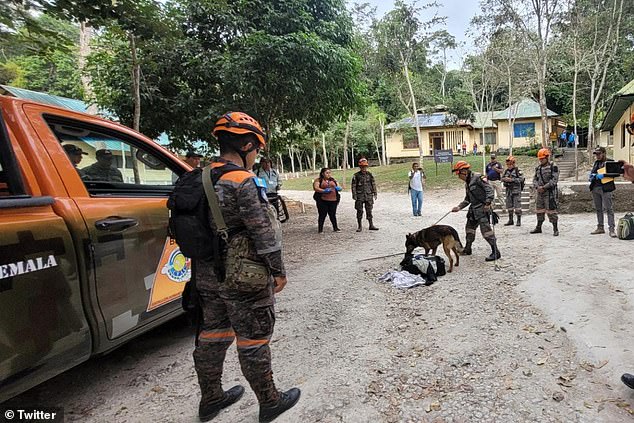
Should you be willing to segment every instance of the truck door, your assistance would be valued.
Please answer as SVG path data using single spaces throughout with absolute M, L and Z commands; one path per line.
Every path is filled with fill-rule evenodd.
M 91 243 L 95 281 L 96 307 L 101 315 L 100 322 L 109 341 L 124 337 L 167 315 L 181 312 L 179 300 L 186 281 L 190 278 L 190 263 L 167 235 L 168 212 L 166 202 L 180 168 L 160 149 L 127 133 L 108 127 L 52 116 L 45 116 L 48 126 L 65 152 L 81 152 L 74 162 L 76 167 L 68 184 L 84 185 L 88 195 L 73 197 L 86 223 Z
M 32 176 L 27 160 L 17 144 L 13 147 L 9 139 L 9 134 L 0 115 L 0 403 L 5 400 L 88 358 L 91 352 L 91 340 L 88 325 L 83 311 L 75 247 L 66 223 L 53 209 L 54 197 L 42 196 Z

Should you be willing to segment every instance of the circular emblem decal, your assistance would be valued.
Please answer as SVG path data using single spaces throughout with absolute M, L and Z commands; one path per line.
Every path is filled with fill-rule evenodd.
M 175 282 L 187 282 L 191 277 L 191 260 L 183 255 L 179 249 L 175 249 L 171 254 L 167 262 L 160 272 L 167 276 L 171 280 Z

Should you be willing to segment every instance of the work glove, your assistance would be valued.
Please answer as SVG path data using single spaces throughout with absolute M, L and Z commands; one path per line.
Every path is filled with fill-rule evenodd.
M 595 178 L 599 180 L 602 180 L 603 179 L 605 175 L 603 174 L 596 174 Z
M 328 193 L 332 192 L 332 189 L 331 188 L 327 188 L 323 190 L 323 193 Z
M 335 189 L 338 193 L 340 191 L 343 189 L 339 186 L 336 186 Z
M 590 173 L 588 178 L 589 182 L 592 182 L 595 178 L 598 175 L 595 173 Z

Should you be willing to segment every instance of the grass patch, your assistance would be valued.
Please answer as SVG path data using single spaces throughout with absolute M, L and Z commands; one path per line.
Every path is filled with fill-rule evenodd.
M 412 162 L 400 164 L 394 164 L 387 166 L 371 167 L 370 172 L 374 175 L 379 192 L 397 192 L 406 193 L 408 185 L 408 174 Z M 462 187 L 464 183 L 451 173 L 451 163 L 438 164 L 438 171 L 436 175 L 436 164 L 431 160 L 424 160 L 424 167 L 427 178 L 426 190 L 433 189 L 441 189 Z M 313 173 L 306 177 L 294 178 L 283 181 L 283 189 L 290 190 L 312 190 L 312 183 L 319 173 Z M 523 172 L 529 185 L 532 180 L 534 167 L 538 164 L 534 157 L 522 156 L 516 156 L 519 167 Z M 348 190 L 353 175 L 359 168 L 346 170 L 346 181 L 343 181 L 343 170 L 333 170 L 333 177 Z M 455 156 L 455 161 L 464 159 L 469 162 L 477 173 L 482 171 L 482 156 L 468 156 L 464 158 Z M 498 158 L 503 161 L 503 157 Z

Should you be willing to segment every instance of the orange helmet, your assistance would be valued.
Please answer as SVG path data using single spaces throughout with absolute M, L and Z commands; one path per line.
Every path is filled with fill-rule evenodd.
M 361 166 L 369 166 L 369 163 L 367 159 L 366 158 L 362 158 L 358 161 L 358 165 Z
M 242 112 L 228 112 L 218 119 L 214 126 L 212 133 L 217 138 L 217 133 L 224 131 L 239 135 L 252 134 L 256 136 L 260 144 L 260 149 L 266 146 L 266 136 L 260 124 L 253 118 L 247 114 Z
M 550 156 L 550 152 L 549 149 L 545 148 L 543 148 L 538 151 L 537 156 L 539 160 L 546 158 Z
M 506 162 L 509 163 L 515 164 L 516 162 L 516 160 L 514 156 L 511 155 L 507 157 Z
M 453 168 L 452 172 L 458 172 L 462 170 L 470 169 L 471 167 L 471 165 L 467 162 L 463 160 L 456 162 Z

